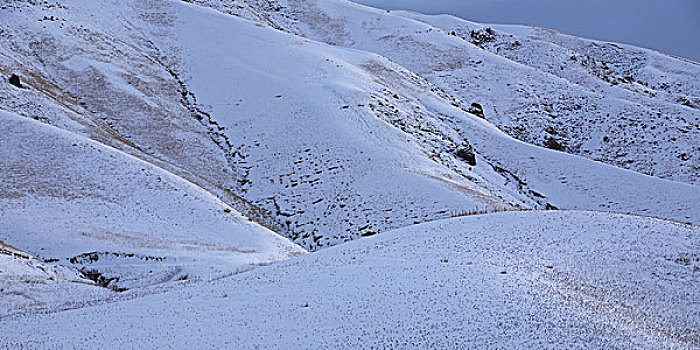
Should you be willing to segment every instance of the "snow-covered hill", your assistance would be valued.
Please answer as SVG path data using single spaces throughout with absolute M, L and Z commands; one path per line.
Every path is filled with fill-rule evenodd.
M 380 11 L 340 0 L 121 0 L 9 1 L 0 2 L 0 245 L 0 346 L 71 347 L 90 343 L 236 347 L 291 345 L 296 348 L 387 345 L 391 347 L 595 347 L 680 348 L 698 346 L 697 249 L 700 218 L 700 142 L 698 64 L 627 46 L 594 42 L 533 28 L 481 25 L 451 17 Z M 272 267 L 258 267 L 305 254 Z
M 161 169 L 98 143 L 56 128 L 8 113 L 0 113 L 0 148 L 2 152 L 0 159 L 0 240 L 34 256 L 44 262 L 73 267 L 85 278 L 91 279 L 97 284 L 117 290 L 122 290 L 175 280 L 212 279 L 274 262 L 302 253 L 302 249 L 274 233 L 246 219 L 209 193 Z
M 643 218 L 601 213 L 565 212 L 500 213 L 427 223 L 342 245 L 211 283 L 134 300 L 54 314 L 1 319 L 0 326 L 0 345 L 27 343 L 38 347 L 93 346 L 179 348 L 453 348 L 645 348 L 686 349 L 700 346 L 698 301 L 700 231 L 696 227 Z
M 430 159 L 411 137 L 378 119 L 366 103 L 363 111 L 356 105 L 370 102 L 370 91 L 381 90 L 369 74 L 342 64 L 346 58 L 369 56 L 307 41 L 301 45 L 298 38 L 211 11 L 175 2 L 119 2 L 110 3 L 75 2 L 69 10 L 50 8 L 67 19 L 64 26 L 52 23 L 57 28 L 45 28 L 42 22 L 16 33 L 12 43 L 27 44 L 7 54 L 22 63 L 20 73 L 30 71 L 39 78 L 27 74 L 27 91 L 8 86 L 7 108 L 29 117 L 37 108 L 50 110 L 41 114 L 45 121 L 85 135 L 173 172 L 211 192 L 246 214 L 257 209 L 245 210 L 225 197 L 229 194 L 240 196 L 261 210 L 255 219 L 284 234 L 307 247 L 314 248 L 408 224 L 467 212 L 509 209 L 518 206 L 516 196 L 498 186 L 461 181 L 461 176 Z M 60 95 L 40 96 L 44 80 L 52 79 L 60 86 Z M 51 59 L 47 59 L 43 42 L 33 51 L 31 42 L 37 36 L 52 44 Z M 212 34 L 229 33 L 228 44 Z M 95 33 L 77 39 L 73 31 Z M 480 176 L 498 176 L 492 169 Z M 29 7 L 42 15 L 47 9 Z M 106 17 L 105 21 L 94 21 L 93 16 Z
M 697 140 L 700 136 L 700 84 L 697 79 L 700 64 L 625 45 L 598 42 L 562 35 L 549 30 L 528 27 L 483 25 L 448 16 L 427 16 L 403 12 L 377 10 L 339 0 L 250 0 L 234 3 L 224 0 L 192 0 L 198 3 L 329 44 L 365 50 L 380 54 L 410 69 L 453 96 L 466 110 L 473 102 L 481 105 L 489 121 L 518 139 L 539 145 L 549 145 L 567 152 L 658 177 L 696 184 L 700 176 L 700 160 L 695 156 L 700 150 Z
M 429 57 L 406 53 L 407 48 L 376 36 L 391 28 L 447 45 L 459 57 L 479 56 L 502 65 L 507 61 L 412 20 L 342 2 L 323 2 L 349 19 L 341 32 L 358 36 L 351 46 L 382 53 L 396 61 L 403 57 L 408 68 L 413 68 L 419 75 L 377 54 L 318 43 L 259 24 L 174 1 L 146 1 L 38 3 L 6 6 L 3 34 L 4 68 L 26 77 L 26 90 L 4 84 L 3 108 L 81 134 L 152 163 L 199 186 L 250 217 L 311 250 L 415 223 L 469 213 L 516 209 L 564 208 L 610 210 L 667 218 L 683 222 L 698 222 L 697 187 L 646 177 L 515 142 L 473 114 L 464 113 L 470 106 L 455 99 L 449 89 L 433 85 L 436 60 L 452 58 L 432 52 Z M 304 1 L 293 9 L 316 13 L 324 9 Z M 250 3 L 272 17 L 285 13 Z M 360 26 L 364 17 L 381 21 L 382 25 Z M 506 71 L 495 67 L 489 85 Z M 509 104 L 502 93 L 491 92 L 490 97 Z M 422 28 L 431 34 L 416 34 L 412 27 Z M 308 30 L 335 27 L 318 25 Z M 29 16 L 37 21 L 18 21 Z M 559 84 L 572 85 L 557 77 Z

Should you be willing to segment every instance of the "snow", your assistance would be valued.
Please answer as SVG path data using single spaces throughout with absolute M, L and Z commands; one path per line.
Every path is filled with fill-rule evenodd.
M 450 189 L 438 182 L 415 173 L 415 169 L 432 174 L 450 171 L 430 161 L 419 147 L 403 134 L 379 120 L 369 112 L 368 89 L 381 89 L 372 81 L 373 77 L 352 61 L 366 61 L 368 54 L 339 51 L 328 46 L 299 39 L 210 11 L 201 11 L 196 6 L 177 8 L 178 28 L 175 35 L 183 40 L 179 50 L 183 59 L 181 72 L 188 87 L 196 92 L 198 104 L 211 107 L 210 113 L 215 116 L 229 138 L 241 144 L 251 182 L 244 197 L 258 205 L 287 214 L 291 237 L 305 246 L 334 244 L 341 240 L 431 218 L 446 208 L 469 210 L 507 206 L 499 201 L 484 202 Z M 240 105 L 232 109 L 226 101 L 240 101 Z M 475 185 L 469 185 L 477 192 L 489 193 Z
M 368 214 L 366 223 L 378 227 L 371 232 L 382 231 L 407 223 L 381 225 L 377 223 L 389 219 L 376 214 L 378 208 L 393 208 L 392 219 L 411 214 L 398 210 L 402 203 L 415 202 L 421 212 L 429 211 L 421 198 L 439 200 L 439 207 L 452 207 L 467 211 L 474 210 L 474 204 L 447 202 L 448 195 L 432 186 L 428 187 L 417 178 L 404 183 L 400 174 L 389 175 L 382 167 L 394 163 L 422 174 L 439 174 L 439 178 L 457 178 L 473 191 L 504 198 L 517 206 L 530 207 L 534 199 L 501 187 L 504 180 L 487 167 L 466 170 L 444 154 L 463 138 L 478 146 L 476 150 L 497 165 L 518 175 L 536 192 L 547 197 L 547 204 L 562 208 L 608 210 L 668 218 L 683 222 L 697 222 L 700 212 L 696 200 L 700 194 L 697 187 L 655 179 L 568 157 L 514 142 L 489 126 L 451 107 L 442 95 L 427 92 L 431 87 L 389 61 L 369 53 L 339 49 L 297 38 L 210 12 L 200 14 L 189 10 L 178 14 L 182 27 L 175 36 L 183 39 L 178 51 L 183 58 L 181 69 L 188 85 L 197 95 L 200 105 L 209 106 L 229 137 L 246 145 L 263 145 L 248 148 L 249 178 L 265 180 L 251 184 L 245 197 L 260 206 L 293 214 L 292 238 L 306 246 L 315 247 L 303 234 L 299 237 L 296 231 L 308 232 L 323 245 L 358 235 L 343 220 L 347 214 L 328 211 L 321 213 L 307 202 L 318 199 L 305 193 L 303 177 L 322 170 L 316 167 L 309 169 L 306 163 L 325 148 L 343 166 L 344 182 L 349 177 L 355 183 L 344 192 L 359 192 L 358 197 L 370 199 L 373 203 L 359 204 L 359 209 Z M 413 125 L 430 125 L 436 127 L 429 132 L 438 134 L 439 140 L 424 140 L 433 136 L 422 130 L 407 132 L 416 138 L 423 150 L 451 170 L 440 170 L 428 161 L 414 165 L 404 163 L 426 157 L 402 145 L 406 137 L 373 121 L 368 110 L 383 95 L 390 97 L 383 104 L 400 112 L 401 120 Z M 314 193 L 335 192 L 344 184 L 319 176 L 319 186 L 312 186 Z M 363 161 L 356 153 L 367 154 L 370 164 L 348 165 Z M 409 187 L 416 197 L 402 198 L 401 192 Z M 308 227 L 321 219 L 328 228 Z M 226 101 L 240 101 L 232 113 Z M 337 111 L 343 106 L 352 106 L 347 113 Z M 402 153 L 383 155 L 399 147 Z M 344 10 L 343 18 L 357 20 Z M 389 28 L 401 28 L 399 24 L 390 21 Z M 250 131 L 265 130 L 254 138 Z M 361 119 L 356 124 L 346 114 Z M 329 199 L 333 196 L 320 194 L 318 198 Z M 276 203 L 269 203 L 268 198 L 275 198 Z M 358 218 L 351 214 L 352 224 Z M 293 174 L 290 179 L 280 174 Z M 345 32 L 361 32 L 345 28 Z M 213 40 L 211 33 L 219 33 Z M 267 134 L 274 135 L 268 142 Z
M 12 245 L 45 261 L 52 261 L 82 269 L 98 271 L 107 277 L 120 277 L 109 287 L 130 288 L 181 279 L 210 279 L 249 269 L 255 265 L 271 263 L 302 253 L 302 249 L 274 233 L 251 222 L 209 193 L 161 169 L 98 143 L 56 128 L 9 113 L 0 112 L 0 132 L 4 136 L 0 141 L 0 170 L 3 180 L 0 184 L 0 240 Z
M 90 138 L 146 161 L 195 184 L 249 217 L 310 250 L 314 250 L 404 226 L 472 212 L 549 208 L 606 210 L 665 218 L 683 222 L 698 223 L 698 187 L 641 176 L 514 142 L 492 126 L 513 134 L 509 123 L 517 120 L 529 135 L 542 116 L 516 117 L 517 113 L 493 114 L 492 109 L 515 111 L 510 96 L 515 92 L 505 84 L 519 84 L 544 95 L 592 96 L 590 90 L 547 72 L 545 67 L 531 67 L 483 50 L 432 25 L 434 18 L 402 13 L 388 13 L 342 2 L 300 2 L 294 8 L 282 6 L 278 12 L 265 6 L 265 1 L 249 3 L 246 11 L 258 11 L 281 25 L 291 26 L 286 33 L 257 23 L 180 2 L 164 1 L 91 3 L 77 0 L 56 5 L 17 6 L 39 18 L 50 13 L 60 19 L 60 25 L 30 22 L 17 29 L 5 26 L 5 60 L 27 72 L 28 90 L 19 92 L 11 86 L 1 107 Z M 634 143 L 642 149 L 624 151 L 636 161 L 665 161 L 676 176 L 695 168 L 693 127 L 686 134 L 671 126 L 651 132 L 652 124 L 643 134 L 677 138 L 672 143 Z M 564 128 L 573 125 L 590 136 L 612 135 L 610 130 L 582 126 L 582 116 L 573 112 L 558 117 Z M 463 144 L 475 146 L 477 165 L 472 167 L 455 155 Z M 464 112 L 472 100 L 484 104 L 488 124 Z M 666 153 L 676 146 L 692 158 L 680 165 L 678 155 Z M 693 80 L 678 78 L 682 92 L 695 90 Z M 442 25 L 464 27 L 472 24 L 447 18 Z M 479 86 L 460 84 L 459 90 L 443 79 L 460 79 Z M 593 107 L 609 111 L 615 109 L 596 97 Z M 567 151 L 597 159 L 596 155 L 573 151 L 569 141 Z M 535 97 L 516 96 L 518 100 L 530 105 Z M 614 90 L 618 96 L 631 96 L 627 88 Z M 536 140 L 522 135 L 517 137 L 540 145 L 541 133 Z M 595 148 L 598 142 L 587 138 L 581 143 Z M 667 58 L 658 58 L 678 68 L 681 64 Z M 695 68 L 683 66 L 680 78 Z M 34 37 L 43 38 L 36 46 L 29 45 Z M 244 16 L 259 22 L 265 16 Z M 37 94 L 51 86 L 49 96 Z M 600 78 L 588 77 L 592 82 L 600 86 Z M 422 55 L 413 54 L 423 44 Z M 335 42 L 335 46 L 312 41 Z M 691 171 L 685 179 L 695 179 Z
M 110 344 L 115 347 L 302 348 L 334 347 L 361 348 L 381 347 L 426 348 L 498 347 L 503 348 L 691 348 L 699 344 L 700 315 L 692 307 L 698 303 L 698 256 L 693 252 L 700 243 L 698 228 L 652 219 L 601 213 L 563 211 L 502 213 L 445 220 L 410 227 L 342 245 L 217 281 L 132 300 L 54 314 L 7 318 L 0 324 L 0 344 L 14 344 L 30 338 L 37 347 Z
M 518 139 L 542 146 L 547 137 L 554 137 L 566 145 L 567 152 L 658 177 L 696 184 L 700 174 L 699 160 L 691 156 L 699 151 L 697 140 L 700 136 L 700 87 L 696 78 L 700 67 L 697 63 L 626 45 L 598 42 L 560 34 L 547 29 L 479 24 L 448 16 L 429 16 L 400 11 L 381 11 L 341 1 L 298 0 L 266 1 L 246 1 L 246 7 L 228 7 L 222 0 L 194 0 L 199 3 L 233 14 L 265 23 L 272 22 L 275 27 L 322 42 L 380 54 L 406 67 L 468 105 L 475 102 L 484 106 L 489 121 Z M 270 3 L 276 3 L 276 11 L 267 10 Z
M 0 240 L 0 303 L 0 318 L 21 312 L 44 310 L 56 310 L 62 308 L 71 308 L 80 306 L 85 300 L 103 300 L 109 298 L 112 293 L 107 289 L 95 286 L 75 270 L 63 266 L 44 263 L 29 255 L 10 246 L 3 244 Z
M 113 0 L 99 1 L 63 0 L 0 3 L 0 76 L 20 75 L 24 88 L 0 84 L 0 347 L 71 348 L 109 344 L 115 347 L 308 348 L 330 347 L 455 348 L 678 348 L 699 347 L 698 281 L 700 106 L 699 65 L 630 46 L 584 40 L 537 28 L 477 24 L 452 17 L 377 10 L 339 0 L 248 0 L 237 2 L 214 0 Z M 562 146 L 559 152 L 542 146 L 552 138 Z M 483 105 L 484 117 L 473 114 L 472 103 Z

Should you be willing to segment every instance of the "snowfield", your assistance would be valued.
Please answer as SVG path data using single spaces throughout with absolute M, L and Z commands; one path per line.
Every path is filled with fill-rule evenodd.
M 0 345 L 25 343 L 37 347 L 89 347 L 107 344 L 114 347 L 199 348 L 476 348 L 650 348 L 685 349 L 700 346 L 700 311 L 695 307 L 698 303 L 700 229 L 694 227 L 651 219 L 603 213 L 562 211 L 548 212 L 503 213 L 446 220 L 413 226 L 346 244 L 220 280 L 129 301 L 45 315 L 4 318 L 0 324 Z
M 452 17 L 381 11 L 342 0 L 66 0 L 0 1 L 0 348 L 152 347 L 157 348 L 700 348 L 700 93 L 699 64 L 630 46 L 590 41 L 537 28 L 479 24 Z
M 700 160 L 696 155 L 700 149 L 697 140 L 700 136 L 700 84 L 697 79 L 698 63 L 629 46 L 594 41 L 563 35 L 550 30 L 518 26 L 495 26 L 469 22 L 450 16 L 429 16 L 399 11 L 383 11 L 343 1 L 309 0 L 245 0 L 245 6 L 232 6 L 227 0 L 191 0 L 241 17 L 268 24 L 279 29 L 333 45 L 370 51 L 391 59 L 418 74 L 457 99 L 456 103 L 465 107 L 475 102 L 481 105 L 489 121 L 518 139 L 542 146 L 551 138 L 564 151 L 650 175 L 696 184 L 700 175 Z
M 65 264 L 80 270 L 88 277 L 100 278 L 90 272 L 99 272 L 104 279 L 94 281 L 110 288 L 127 289 L 175 280 L 214 278 L 248 269 L 256 265 L 272 263 L 302 253 L 302 249 L 274 233 L 251 222 L 211 195 L 177 177 L 151 165 L 103 145 L 38 122 L 7 113 L 0 113 L 0 133 L 13 136 L 0 139 L 3 155 L 0 159 L 0 204 L 1 240 L 44 261 Z
M 2 65 L 26 77 L 25 90 L 3 83 L 0 108 L 80 134 L 155 165 L 198 186 L 245 215 L 311 251 L 404 226 L 474 212 L 553 208 L 615 211 L 695 223 L 700 222 L 699 187 L 645 176 L 518 142 L 494 127 L 486 104 L 486 120 L 468 112 L 470 103 L 432 78 L 435 60 L 449 56 L 406 55 L 403 45 L 391 51 L 379 40 L 356 34 L 377 46 L 332 46 L 197 6 L 175 1 L 70 1 L 66 3 L 8 4 L 0 44 Z M 324 5 L 349 9 L 343 15 L 356 22 L 365 17 L 391 20 L 357 29 L 357 33 L 403 30 L 409 24 L 428 30 L 427 24 L 346 3 L 329 1 Z M 432 29 L 429 41 L 460 46 L 459 57 L 484 56 L 497 63 L 505 60 Z M 295 5 L 297 11 L 308 10 L 322 17 L 312 2 Z M 25 16 L 36 17 L 37 21 L 12 23 Z M 399 57 L 419 61 L 399 65 Z M 279 17 L 283 12 L 266 9 L 265 13 Z M 495 90 L 489 93 L 493 98 L 506 96 Z M 496 67 L 494 77 L 508 70 Z M 49 13 L 55 20 L 42 20 Z M 670 161 L 677 158 L 658 155 Z

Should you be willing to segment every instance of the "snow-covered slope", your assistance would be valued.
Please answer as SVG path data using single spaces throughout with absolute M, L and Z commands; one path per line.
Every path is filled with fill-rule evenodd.
M 698 187 L 646 177 L 513 141 L 482 120 L 463 111 L 468 108 L 445 91 L 403 67 L 373 53 L 325 45 L 236 18 L 176 1 L 79 2 L 13 5 L 4 11 L 37 17 L 37 21 L 14 23 L 19 16 L 6 16 L 3 49 L 7 70 L 26 72 L 28 90 L 5 85 L 5 108 L 93 138 L 183 177 L 260 222 L 311 249 L 416 223 L 472 212 L 554 207 L 620 211 L 698 223 Z M 358 37 L 355 47 L 374 50 L 393 58 L 402 57 L 422 75 L 433 71 L 439 55 L 428 57 L 388 49 L 387 40 L 371 40 L 386 28 L 414 33 L 407 23 L 429 30 L 428 26 L 392 14 L 386 24 L 342 29 Z M 341 2 L 327 2 L 325 6 L 351 9 L 344 15 L 358 23 L 363 17 L 384 19 L 386 14 Z M 479 54 L 496 63 L 506 61 L 449 37 L 445 43 L 470 52 L 455 51 L 455 55 Z M 298 11 L 321 11 L 311 3 L 299 3 Z M 432 33 L 429 38 L 444 41 L 445 33 Z M 467 156 L 474 145 L 474 167 Z M 361 47 L 359 38 L 374 45 Z M 49 13 L 54 20 L 42 20 Z
M 463 186 L 478 184 L 493 192 L 492 197 L 501 197 L 520 207 L 552 207 L 583 209 L 610 210 L 662 217 L 684 222 L 696 222 L 700 215 L 696 200 L 700 194 L 698 187 L 655 179 L 519 143 L 502 134 L 483 121 L 456 108 L 449 96 L 406 69 L 382 58 L 353 51 L 331 48 L 302 40 L 294 42 L 298 47 L 311 46 L 301 51 L 308 57 L 322 52 L 332 63 L 329 70 L 320 59 L 314 65 L 292 54 L 297 51 L 278 44 L 248 48 L 252 35 L 221 35 L 222 39 L 247 53 L 242 64 L 224 53 L 225 62 L 215 61 L 217 55 L 207 50 L 204 37 L 194 37 L 201 30 L 201 36 L 207 36 L 211 27 L 217 26 L 217 33 L 226 33 L 223 28 L 233 25 L 230 19 L 218 26 L 214 20 L 206 21 L 207 25 L 188 28 L 179 36 L 187 39 L 183 47 L 197 42 L 183 68 L 192 78 L 192 87 L 204 105 L 212 105 L 212 115 L 223 121 L 237 115 L 224 103 L 238 96 L 260 96 L 270 89 L 258 91 L 255 85 L 268 81 L 282 89 L 291 81 L 303 95 L 277 95 L 287 103 L 281 112 L 264 104 L 265 113 L 253 109 L 254 120 L 245 122 L 253 130 L 270 130 L 269 126 L 259 124 L 270 114 L 276 123 L 284 123 L 276 114 L 289 115 L 290 104 L 294 115 L 291 137 L 295 143 L 312 139 L 319 143 L 327 133 L 333 141 L 354 142 L 351 138 L 362 133 L 372 134 L 370 141 L 382 133 L 387 124 L 414 138 L 431 160 L 458 173 L 457 183 Z M 453 153 L 464 142 L 474 145 L 477 153 L 487 158 L 484 166 L 468 167 Z M 340 115 L 342 124 L 352 117 L 361 119 L 372 127 L 350 126 L 354 133 L 333 134 L 338 124 L 326 124 L 335 115 Z M 323 108 L 321 113 L 312 113 L 313 129 L 304 125 L 306 112 L 295 111 L 297 101 L 310 102 L 317 108 L 319 99 Z M 238 124 L 227 129 L 232 138 L 250 144 L 249 135 Z M 342 96 L 345 101 L 323 101 L 323 92 L 316 90 L 318 84 Z M 240 88 L 234 82 L 229 86 L 225 83 L 236 79 L 259 83 Z M 403 142 L 401 138 L 394 139 L 384 136 L 383 144 L 392 147 Z M 286 39 L 285 35 L 272 32 L 266 37 L 269 42 Z M 413 166 L 415 171 L 433 173 L 429 164 Z M 292 199 L 291 206 L 308 212 L 308 205 Z M 282 143 L 289 149 L 283 135 L 272 142 L 258 142 L 263 145 Z M 361 93 L 355 95 L 336 86 L 339 82 Z M 292 173 L 302 173 L 306 155 L 294 161 L 302 165 Z M 264 195 L 254 199 L 251 194 L 246 197 L 264 206 L 261 197 L 269 195 L 269 191 L 263 191 Z M 372 170 L 385 163 L 368 157 Z M 361 145 L 380 148 L 382 143 L 372 146 L 372 142 L 361 140 Z M 220 51 L 225 45 L 214 41 L 212 49 Z M 386 123 L 375 123 L 367 118 L 375 115 Z M 253 32 L 263 35 L 270 30 L 255 28 Z M 291 197 L 304 190 L 295 189 L 292 181 Z M 377 187 L 398 193 L 385 183 Z M 257 162 L 269 169 L 271 161 Z M 390 214 L 394 219 L 403 215 L 400 211 Z M 278 193 L 274 198 L 279 201 L 287 196 Z M 321 72 L 308 73 L 310 65 Z M 252 183 L 250 193 L 261 189 Z M 345 174 L 354 177 L 352 169 L 346 169 Z M 343 150 L 335 148 L 333 154 L 342 154 Z M 284 65 L 277 64 L 279 56 L 285 61 Z M 377 218 L 368 217 L 368 223 L 376 222 Z M 182 55 L 188 57 L 188 49 L 182 49 Z M 407 184 L 398 182 L 401 188 L 408 188 Z M 235 69 L 230 73 L 226 72 L 229 65 Z M 207 71 L 197 73 L 202 65 Z M 405 163 L 408 154 L 399 158 Z M 272 175 L 281 171 L 273 167 Z M 212 81 L 211 76 L 216 76 L 221 80 Z M 250 114 L 250 108 L 239 107 Z M 291 72 L 304 72 L 300 77 Z M 271 65 L 266 57 L 274 57 Z M 279 159 L 278 152 L 269 152 Z M 276 51 L 278 47 L 283 47 L 283 53 Z M 319 236 L 328 235 L 320 229 Z M 421 159 L 417 153 L 411 159 Z M 332 110 L 337 105 L 340 113 Z M 308 232 L 302 222 L 302 231 Z M 252 172 L 254 178 L 262 177 Z M 385 171 L 377 171 L 384 177 Z M 338 190 L 335 182 L 332 190 Z M 417 186 L 414 191 L 425 187 Z
M 694 202 L 700 189 L 683 184 L 660 181 L 514 142 L 480 119 L 463 111 L 467 108 L 447 92 L 404 68 L 375 54 L 321 44 L 177 1 L 144 1 L 43 3 L 6 5 L 3 35 L 3 66 L 26 77 L 26 90 L 3 84 L 3 108 L 84 135 L 156 165 L 199 186 L 259 222 L 312 249 L 416 223 L 473 212 L 523 208 L 571 208 L 612 210 L 667 218 L 684 222 L 698 222 L 698 209 Z M 438 54 L 430 59 L 388 47 L 388 40 L 371 39 L 389 28 L 415 34 L 407 25 L 430 29 L 426 25 L 392 14 L 383 25 L 343 28 L 359 38 L 352 47 L 375 50 L 395 60 L 399 57 L 423 75 L 432 71 Z M 327 2 L 324 6 L 352 9 L 345 16 L 358 23 L 363 17 L 385 19 L 386 14 L 342 2 Z M 501 65 L 503 60 L 438 32 L 429 37 L 484 57 Z M 299 3 L 298 11 L 321 11 L 312 3 Z M 475 167 L 464 157 L 474 145 Z M 36 21 L 16 22 L 24 17 L 36 17 Z
M 381 11 L 339 0 L 246 0 L 233 4 L 225 0 L 192 0 L 228 13 L 259 21 L 290 32 L 335 45 L 366 50 L 380 54 L 410 69 L 456 98 L 467 109 L 473 102 L 481 105 L 488 120 L 518 139 L 539 145 L 546 145 L 602 162 L 667 179 L 697 184 L 700 177 L 700 160 L 696 155 L 700 150 L 700 87 L 698 79 L 700 64 L 629 46 L 597 42 L 558 34 L 549 30 L 524 27 L 483 25 L 448 16 L 427 16 L 410 13 Z
M 59 7 L 18 5 L 17 13 L 29 12 L 41 19 L 47 11 L 61 19 L 47 24 L 41 21 L 12 25 L 12 17 L 7 15 L 5 56 L 9 66 L 28 77 L 25 91 L 5 84 L 7 108 L 27 117 L 35 116 L 35 109 L 47 109 L 44 121 L 87 136 L 162 167 L 202 187 L 238 209 L 238 203 L 229 201 L 226 195 L 238 195 L 254 205 L 255 221 L 271 219 L 267 225 L 311 249 L 401 226 L 467 212 L 510 209 L 521 205 L 521 194 L 492 183 L 501 176 L 487 167 L 473 175 L 477 181 L 464 181 L 459 173 L 431 160 L 429 154 L 408 135 L 378 119 L 369 109 L 369 95 L 382 87 L 373 82 L 373 76 L 345 62 L 346 58 L 362 61 L 375 55 L 351 52 L 308 41 L 229 16 L 172 1 L 94 2 L 75 1 Z M 52 81 L 59 91 L 47 94 L 45 81 Z M 31 38 L 45 38 L 36 46 Z M 468 166 L 457 165 L 464 172 Z
M 6 245 L 0 241 L 0 318 L 20 312 L 65 309 L 82 306 L 86 301 L 95 300 L 104 300 L 110 298 L 113 293 L 109 290 L 96 285 L 76 270 L 62 266 L 43 262 L 11 246 Z
M 617 166 L 660 177 L 697 185 L 700 177 L 700 160 L 695 156 L 700 150 L 700 85 L 697 77 L 700 72 L 700 64 L 627 45 L 592 41 L 560 34 L 546 29 L 512 26 L 492 26 L 473 23 L 447 16 L 405 15 L 442 29 L 482 49 L 511 61 L 509 66 L 525 66 L 541 73 L 537 76 L 520 67 L 515 74 L 523 80 L 503 82 L 516 91 L 507 93 L 516 101 L 509 106 L 502 99 L 484 98 L 488 103 L 489 120 L 520 140 L 546 146 L 548 138 L 556 140 L 565 151 Z M 455 88 L 460 96 L 474 98 L 454 81 L 449 85 Z M 490 76 L 489 70 L 476 68 Z
M 302 253 L 302 249 L 274 233 L 250 221 L 207 192 L 161 169 L 98 143 L 42 123 L 0 111 L 0 207 L 0 240 L 36 257 L 45 262 L 74 267 L 84 276 L 103 286 L 121 290 L 175 280 L 210 279 L 249 269 L 253 266 L 275 262 Z
M 116 347 L 233 348 L 552 348 L 645 348 L 686 349 L 700 346 L 698 298 L 700 232 L 696 227 L 637 217 L 601 213 L 563 212 L 500 213 L 427 223 L 346 244 L 211 283 L 134 300 L 54 314 L 7 318 L 0 321 L 0 345 L 29 342 L 39 347 L 75 346 L 87 347 L 106 343 Z
M 645 50 L 588 41 L 538 29 L 513 26 L 485 26 L 450 17 L 375 10 L 340 0 L 128 0 L 0 1 L 0 205 L 0 347 L 82 347 L 108 344 L 124 347 L 326 347 L 687 348 L 700 346 L 698 300 L 700 197 L 699 65 Z M 357 240 L 308 255 L 304 252 Z

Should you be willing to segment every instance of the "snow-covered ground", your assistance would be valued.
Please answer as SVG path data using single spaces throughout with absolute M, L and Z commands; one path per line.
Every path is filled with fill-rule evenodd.
M 390 39 L 372 38 L 386 30 L 402 30 L 415 37 L 414 27 L 431 33 L 423 39 L 440 44 L 459 57 L 479 56 L 499 64 L 510 62 L 416 21 L 342 2 L 300 3 L 294 9 L 325 18 L 319 10 L 342 12 L 347 25 L 337 31 L 358 36 L 351 47 L 378 52 L 412 67 L 420 76 L 375 53 L 319 43 L 235 17 L 175 1 L 92 2 L 78 1 L 6 9 L 39 19 L 12 26 L 13 17 L 7 16 L 4 46 L 6 65 L 28 77 L 26 91 L 5 84 L 4 108 L 24 116 L 37 118 L 119 149 L 186 179 L 270 228 L 311 250 L 407 225 L 468 213 L 519 209 L 568 208 L 618 211 L 698 223 L 698 187 L 646 177 L 514 142 L 491 125 L 489 105 L 485 104 L 488 123 L 463 111 L 470 107 L 449 89 L 430 83 L 439 71 L 434 65 L 453 56 L 434 53 L 428 57 L 414 54 L 416 47 L 389 45 Z M 486 83 L 495 88 L 498 75 L 519 76 L 497 66 L 478 74 L 493 74 Z M 476 167 L 458 154 L 473 146 Z M 491 90 L 489 97 L 508 104 L 505 92 Z M 381 25 L 360 25 L 364 17 L 377 20 Z M 257 10 L 276 16 L 282 15 L 259 4 Z M 572 85 L 557 77 L 558 84 L 569 89 Z M 658 154 L 674 164 L 675 158 Z M 55 21 L 42 20 L 49 13 Z M 469 89 L 487 94 L 487 89 Z M 522 65 L 508 64 L 522 70 Z
M 55 348 L 93 344 L 264 347 L 354 347 L 381 345 L 392 347 L 608 347 L 681 348 L 698 346 L 698 227 L 700 223 L 700 92 L 698 64 L 631 47 L 589 41 L 535 28 L 481 25 L 451 17 L 380 11 L 340 0 L 192 0 L 48 1 L 0 1 L 0 294 L 0 344 Z M 22 88 L 6 82 L 12 73 L 21 76 Z
M 696 184 L 700 175 L 700 160 L 696 155 L 700 150 L 700 85 L 697 78 L 700 67 L 697 63 L 625 45 L 599 42 L 558 34 L 550 30 L 517 26 L 495 26 L 469 22 L 450 16 L 427 16 L 399 11 L 381 11 L 343 1 L 309 0 L 250 0 L 234 5 L 225 0 L 192 0 L 232 14 L 268 24 L 286 31 L 331 44 L 378 53 L 410 69 L 456 98 L 465 106 L 475 103 L 482 105 L 489 121 L 516 138 L 539 145 L 553 138 L 567 152 L 655 176 Z
M 89 301 L 109 299 L 114 294 L 108 289 L 97 286 L 78 271 L 64 266 L 47 263 L 40 260 L 0 241 L 0 318 L 19 313 L 34 312 L 40 310 L 53 310 L 68 309 L 83 306 Z
M 373 348 L 648 348 L 685 349 L 700 346 L 698 298 L 700 231 L 695 227 L 651 219 L 603 213 L 561 211 L 545 212 L 502 213 L 446 220 L 414 226 L 353 242 L 217 281 L 133 300 L 52 314 L 7 318 L 0 321 L 0 345 L 25 344 L 41 347 L 90 347 L 105 344 L 121 348 Z
M 211 279 L 249 269 L 256 265 L 272 263 L 302 253 L 302 249 L 276 234 L 248 220 L 209 193 L 161 169 L 98 143 L 56 128 L 8 113 L 0 112 L 0 148 L 2 152 L 0 159 L 0 240 L 34 256 L 44 262 L 69 266 L 81 271 L 83 276 L 107 287 L 120 290 L 177 280 Z

